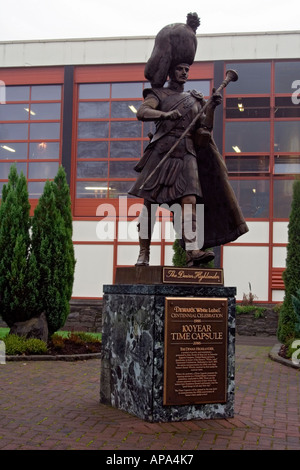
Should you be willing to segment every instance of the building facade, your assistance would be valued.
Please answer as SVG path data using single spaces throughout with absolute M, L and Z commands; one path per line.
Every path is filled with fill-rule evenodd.
M 133 266 L 139 253 L 136 219 L 142 202 L 126 195 L 136 176 L 133 169 L 149 140 L 150 124 L 137 121 L 135 113 L 142 100 L 143 89 L 149 85 L 144 78 L 144 66 L 152 51 L 154 37 L 48 41 L 0 42 L 0 190 L 7 179 L 10 166 L 13 162 L 27 176 L 30 201 L 33 211 L 47 179 L 53 179 L 61 163 L 65 168 L 70 186 L 73 217 L 73 240 L 77 259 L 73 295 L 74 299 L 98 299 L 102 297 L 103 285 L 113 283 L 116 266 Z M 212 35 L 198 36 L 198 48 L 186 88 L 201 91 L 208 99 L 213 87 L 218 87 L 229 68 L 238 71 L 239 80 L 228 85 L 223 94 L 223 104 L 217 108 L 215 116 L 214 138 L 227 166 L 231 183 L 250 229 L 248 233 L 237 240 L 217 250 L 218 262 L 224 269 L 225 285 L 237 287 L 237 300 L 252 291 L 258 302 L 281 302 L 284 294 L 282 275 L 285 264 L 293 181 L 300 171 L 300 32 L 286 32 Z M 172 265 L 174 235 L 168 213 L 164 210 L 158 214 L 151 249 L 151 264 Z

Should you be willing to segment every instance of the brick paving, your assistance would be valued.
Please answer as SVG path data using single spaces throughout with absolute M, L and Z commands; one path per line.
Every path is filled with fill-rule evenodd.
M 277 338 L 249 338 L 241 337 L 237 340 L 236 353 L 236 377 L 235 416 L 231 419 L 197 420 L 169 423 L 148 423 L 124 412 L 99 403 L 99 382 L 100 360 L 96 359 L 75 362 L 57 361 L 22 361 L 0 364 L 0 450 L 105 450 L 109 451 L 134 450 L 169 451 L 210 450 L 300 450 L 300 418 L 299 413 L 300 387 L 300 374 L 298 370 L 271 360 L 268 355 Z

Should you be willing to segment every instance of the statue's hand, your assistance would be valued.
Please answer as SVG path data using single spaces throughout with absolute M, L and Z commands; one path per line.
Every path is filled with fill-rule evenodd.
M 214 87 L 212 91 L 211 102 L 211 107 L 214 108 L 215 108 L 222 103 L 222 95 L 220 93 L 216 93 L 215 90 L 215 88 Z
M 174 110 L 172 111 L 171 111 L 163 113 L 162 118 L 165 120 L 176 120 L 183 116 L 181 114 L 178 110 Z

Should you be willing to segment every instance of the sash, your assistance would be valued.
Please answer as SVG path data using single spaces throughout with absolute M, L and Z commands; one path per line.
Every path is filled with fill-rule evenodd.
M 157 127 L 155 134 L 151 140 L 150 144 L 155 142 L 164 136 L 168 134 L 181 123 L 183 119 L 198 100 L 188 92 L 184 96 L 174 103 L 174 96 L 173 94 L 162 100 L 158 93 L 156 96 L 161 100 L 162 104 L 161 111 L 168 112 L 177 109 L 182 115 L 180 119 L 173 121 L 169 120 L 159 121 Z

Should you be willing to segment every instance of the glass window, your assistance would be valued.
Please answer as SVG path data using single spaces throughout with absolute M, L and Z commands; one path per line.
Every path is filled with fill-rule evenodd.
M 112 122 L 111 123 L 111 138 L 134 138 L 141 137 L 141 122 L 137 121 L 114 121 Z
M 211 96 L 210 95 L 210 81 L 208 80 L 189 80 L 186 85 L 186 89 L 189 90 L 195 90 L 202 93 L 205 97 Z
M 138 109 L 142 102 L 143 101 L 113 101 L 111 104 L 111 117 L 114 118 L 132 118 L 136 117 L 136 114 Z
M 79 116 L 78 114 L 79 119 L 93 119 L 93 118 L 97 119 L 105 118 L 109 118 L 109 102 L 101 101 L 97 101 L 99 102 L 80 102 L 79 105 Z
M 34 101 L 38 101 L 57 100 L 61 100 L 61 86 L 59 85 L 37 85 L 31 87 L 31 100 Z
M 60 119 L 61 109 L 61 104 L 59 103 L 36 103 L 31 105 L 30 112 L 30 119 L 33 120 L 58 120 Z
M 7 143 L 0 143 L 0 159 L 26 159 L 27 157 L 27 142 L 17 143 L 18 142 L 9 143 L 11 142 Z
M 0 162 L 0 179 L 8 179 L 8 174 L 9 176 L 10 169 L 13 163 L 9 162 Z M 17 171 L 20 175 L 21 172 L 21 170 L 26 177 L 27 164 L 26 163 L 22 163 L 18 162 L 16 163 L 15 163 L 17 170 Z
M 58 123 L 37 123 L 33 124 L 30 124 L 30 140 L 47 139 L 59 139 L 60 137 L 60 124 Z
M 45 182 L 28 182 L 28 188 L 29 198 L 32 199 L 37 199 L 42 195 L 44 188 Z
M 247 98 L 226 98 L 226 118 L 234 119 L 244 119 L 251 118 L 255 119 L 262 118 L 270 118 L 270 98 L 264 97 Z
M 112 198 L 117 198 L 120 196 L 134 197 L 130 195 L 128 195 L 128 191 L 132 186 L 135 183 L 132 181 L 110 181 L 109 184 L 109 197 Z
M 275 97 L 275 111 L 274 109 L 275 118 L 299 118 L 300 116 L 300 103 L 297 104 L 292 101 L 292 97 L 290 96 L 288 97 Z
M 58 162 L 37 162 L 33 163 L 29 163 L 29 176 L 28 174 L 29 179 L 53 179 L 56 175 L 58 170 L 59 164 Z
M 81 162 L 81 161 L 77 163 L 77 177 L 80 178 L 107 178 L 108 174 L 108 163 L 106 162 Z
M 28 136 L 28 124 L 0 124 L 0 140 L 27 140 Z
M 225 66 L 227 70 L 232 69 L 237 71 L 239 77 L 237 81 L 229 84 L 229 88 L 227 90 L 227 94 L 233 95 L 240 94 L 270 94 L 271 74 L 271 63 L 267 62 L 250 62 L 248 63 L 229 63 Z
M 77 153 L 77 157 L 78 159 L 85 158 L 107 158 L 108 156 L 108 141 L 80 141 L 79 143 L 78 141 Z
M 78 138 L 82 139 L 89 138 L 108 138 L 109 134 L 109 123 L 100 121 L 96 122 L 79 122 L 78 125 Z
M 36 159 L 58 159 L 59 157 L 59 152 L 60 146 L 59 142 L 41 142 L 37 143 L 30 143 L 29 152 L 29 158 Z
M 80 84 L 79 87 L 79 99 L 102 99 L 109 98 L 110 96 L 110 84 L 106 83 L 98 83 L 96 84 Z
M 235 193 L 244 216 L 244 217 L 249 218 L 264 218 L 268 217 L 269 213 L 269 180 L 231 180 L 230 182 L 232 186 Z
M 6 86 L 6 96 L 7 104 L 0 106 L 0 121 L 7 121 L 0 123 L 0 179 L 7 179 L 11 162 L 16 161 L 18 171 L 22 171 L 28 179 L 28 186 L 31 198 L 39 197 L 42 193 L 44 185 L 42 181 L 30 181 L 31 179 L 38 180 L 52 179 L 56 176 L 59 165 L 61 129 L 61 109 L 62 85 L 28 85 L 24 86 Z M 46 121 L 57 121 L 55 122 L 44 122 Z
M 293 82 L 296 80 L 300 80 L 300 61 L 293 61 L 289 62 L 275 62 L 275 93 L 292 93 L 296 90 L 293 87 Z
M 29 100 L 30 92 L 30 87 L 28 86 L 6 86 L 6 100 L 7 102 L 12 101 L 25 101 Z
M 113 83 L 112 86 L 112 93 L 111 97 L 114 98 L 127 98 L 142 97 L 143 89 L 143 83 L 141 82 L 131 82 L 129 83 Z
M 293 196 L 293 186 L 294 180 L 274 180 L 274 187 L 273 206 L 274 218 L 289 218 L 290 213 L 291 209 L 291 205 Z
M 274 124 L 274 150 L 277 152 L 300 152 L 300 121 L 276 121 Z
M 9 121 L 28 120 L 29 118 L 29 104 L 3 104 L 5 105 L 0 105 L 0 121 Z
M 111 141 L 110 146 L 110 157 L 113 158 L 140 158 L 141 156 L 141 142 L 139 141 Z
M 269 170 L 269 156 L 242 156 L 236 155 L 238 156 L 226 156 L 226 164 L 229 172 L 240 173 L 267 173 Z
M 300 156 L 298 155 L 294 155 L 286 156 L 276 155 L 274 158 L 274 170 L 275 174 L 299 174 L 300 172 Z
M 76 187 L 76 197 L 79 198 L 105 198 L 107 197 L 108 187 L 108 183 L 104 181 L 103 182 L 85 181 L 78 181 Z
M 109 173 L 111 178 L 133 178 L 137 176 L 137 174 L 134 170 L 134 168 L 135 162 L 129 161 L 112 161 L 110 162 L 110 166 Z
M 243 152 L 270 152 L 270 122 L 244 122 L 227 122 L 225 126 L 225 152 L 234 152 L 238 153 Z

